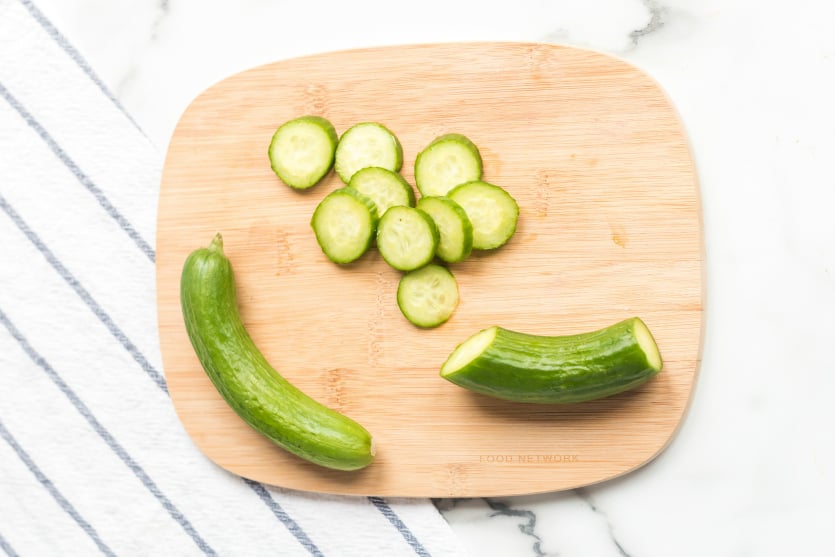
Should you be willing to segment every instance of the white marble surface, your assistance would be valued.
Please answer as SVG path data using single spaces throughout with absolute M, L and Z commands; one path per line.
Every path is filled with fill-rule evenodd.
M 827 0 L 801 0 L 791 3 L 703 0 L 518 0 L 514 2 L 347 2 L 152 0 L 38 0 L 38 5 L 81 53 L 153 141 L 163 150 L 181 112 L 194 96 L 217 80 L 256 64 L 311 53 L 365 46 L 453 40 L 531 40 L 580 45 L 620 55 L 652 74 L 673 98 L 690 136 L 701 181 L 707 253 L 707 308 L 703 363 L 692 406 L 676 439 L 658 459 L 624 478 L 577 491 L 497 500 L 446 500 L 436 502 L 474 556 L 705 556 L 835 555 L 835 402 L 835 218 L 835 4 Z

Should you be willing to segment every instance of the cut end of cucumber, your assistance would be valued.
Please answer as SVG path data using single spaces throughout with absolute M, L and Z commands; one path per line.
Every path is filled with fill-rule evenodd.
M 443 377 L 448 377 L 464 367 L 481 355 L 494 340 L 498 331 L 498 327 L 494 326 L 477 333 L 458 345 L 443 365 L 440 374 Z
M 660 371 L 663 364 L 660 352 L 653 336 L 648 328 L 642 320 L 638 318 L 634 318 L 633 323 L 634 334 L 638 344 L 646 356 L 648 365 L 655 371 Z

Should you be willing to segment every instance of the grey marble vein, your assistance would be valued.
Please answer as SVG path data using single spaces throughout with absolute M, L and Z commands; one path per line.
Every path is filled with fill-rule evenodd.
M 609 536 L 619 553 L 621 557 L 631 557 L 614 535 L 613 527 L 607 515 L 597 506 L 589 493 L 584 488 L 579 488 L 572 491 L 588 505 L 591 511 L 602 518 L 605 522 Z
M 158 38 L 159 28 L 170 12 L 170 4 L 169 0 L 160 0 L 157 6 L 158 14 L 152 25 L 151 32 L 151 43 Z
M 129 66 L 119 80 L 115 85 L 114 90 L 117 98 L 123 99 L 126 95 L 126 91 L 131 85 L 135 81 L 138 71 L 135 61 Z
M 642 0 L 650 15 L 650 19 L 646 26 L 632 31 L 629 35 L 632 42 L 633 46 L 637 46 L 640 40 L 644 37 L 653 33 L 664 26 L 666 16 L 668 12 L 667 8 L 655 0 Z
M 519 517 L 527 519 L 526 523 L 517 525 L 522 533 L 531 537 L 535 540 L 532 547 L 535 557 L 548 557 L 548 554 L 543 551 L 541 547 L 542 541 L 535 531 L 537 520 L 536 514 L 532 510 L 519 509 L 515 509 L 504 503 L 485 498 L 484 500 L 493 512 L 488 517 L 500 516 Z
M 159 36 L 161 27 L 170 13 L 170 0 L 157 0 L 155 7 L 156 15 L 153 20 L 148 31 L 148 37 L 145 48 L 156 42 Z M 117 98 L 123 98 L 127 90 L 137 78 L 137 74 L 139 73 L 138 60 L 134 58 L 126 69 L 124 73 L 115 85 L 115 90 Z

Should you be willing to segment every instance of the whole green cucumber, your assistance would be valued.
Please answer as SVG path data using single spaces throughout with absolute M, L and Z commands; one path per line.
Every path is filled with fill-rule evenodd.
M 440 374 L 445 379 L 471 391 L 511 401 L 537 403 L 577 403 L 606 397 L 632 389 L 646 382 L 662 369 L 662 360 L 655 340 L 643 321 L 635 317 L 596 331 L 566 336 L 546 336 L 521 333 L 495 326 L 478 332 L 459 345 L 442 366 Z
M 186 258 L 181 277 L 181 303 L 186 329 L 192 345 L 205 371 L 220 394 L 236 413 L 254 429 L 288 451 L 317 465 L 340 470 L 356 470 L 369 465 L 375 456 L 370 433 L 358 423 L 312 399 L 285 379 L 270 365 L 251 339 L 239 315 L 233 271 L 230 261 L 224 254 L 222 237 L 218 233 L 208 247 L 195 250 Z

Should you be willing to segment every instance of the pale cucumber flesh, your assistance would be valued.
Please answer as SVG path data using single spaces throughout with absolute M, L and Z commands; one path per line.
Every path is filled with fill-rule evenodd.
M 415 179 L 417 187 L 423 196 L 444 196 L 454 187 L 463 183 L 480 179 L 482 175 L 482 160 L 478 149 L 475 144 L 466 137 L 460 134 L 446 134 L 435 139 L 423 150 L 418 154 L 415 164 Z
M 317 207 L 311 219 L 311 224 L 318 243 L 326 256 L 335 263 L 349 263 L 357 259 L 365 253 L 371 244 L 376 229 L 377 217 L 375 206 L 371 200 L 347 186 L 329 193 Z
M 381 124 L 373 122 L 364 122 L 351 127 L 341 137 L 335 153 L 335 169 L 342 181 L 348 184 L 355 173 L 360 170 L 369 167 L 380 167 L 395 172 L 399 171 L 402 166 L 402 146 L 394 133 Z
M 502 246 L 509 241 L 515 232 L 517 225 L 519 213 L 519 208 L 514 198 L 505 190 L 498 186 L 481 181 L 474 181 L 457 186 L 449 192 L 448 196 L 459 204 L 465 211 L 471 222 L 473 230 L 473 248 L 481 250 L 495 249 Z
M 438 230 L 431 217 L 420 209 L 402 206 L 397 206 L 389 208 L 380 220 L 376 237 L 378 250 L 385 261 L 394 268 L 403 271 L 408 271 L 416 269 L 430 262 L 435 254 L 439 238 Z
M 404 316 L 413 324 L 419 327 L 429 328 L 439 326 L 448 320 L 454 312 L 459 302 L 459 294 L 456 280 L 450 271 L 443 266 L 429 264 L 416 270 L 406 273 L 400 280 L 397 292 L 397 303 Z
M 271 166 L 276 175 L 287 185 L 295 189 L 307 189 L 318 183 L 330 170 L 333 164 L 338 140 L 335 129 L 329 121 L 317 116 L 304 116 L 284 123 L 276 130 L 271 141 L 268 152 Z
M 351 187 L 370 198 L 375 204 L 378 215 L 382 216 L 389 207 L 396 206 L 414 206 L 415 198 L 412 188 L 400 174 L 381 167 L 367 167 L 356 172 L 352 177 L 349 183 Z

